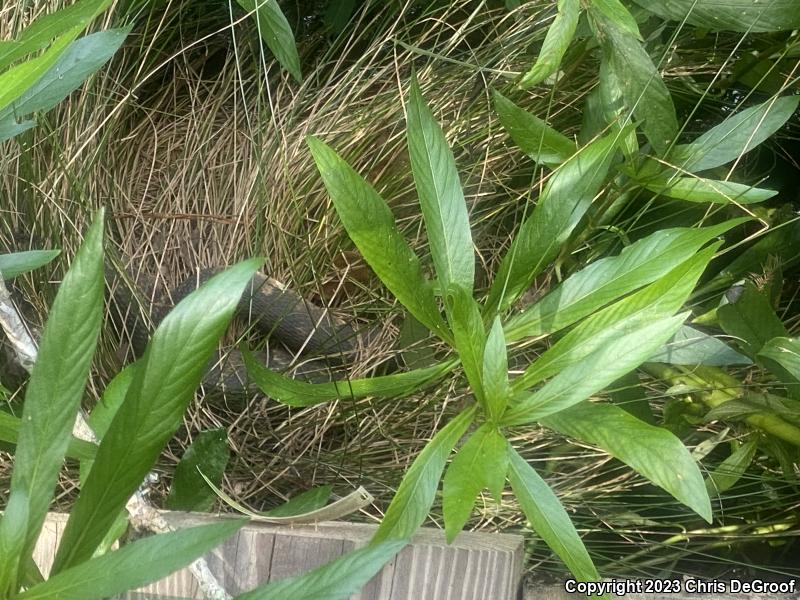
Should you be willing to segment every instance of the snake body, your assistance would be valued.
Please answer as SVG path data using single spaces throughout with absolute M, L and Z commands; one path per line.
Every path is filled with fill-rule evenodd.
M 241 296 L 234 317 L 248 324 L 272 342 L 267 352 L 259 352 L 255 355 L 271 368 L 283 370 L 291 366 L 298 354 L 320 358 L 295 369 L 295 375 L 314 381 L 328 379 L 322 367 L 329 362 L 341 362 L 343 356 L 354 353 L 358 345 L 358 335 L 352 326 L 334 317 L 326 310 L 307 301 L 294 291 L 283 287 L 261 273 L 256 273 Z M 132 285 L 128 282 L 119 281 L 115 273 L 108 269 L 107 278 L 112 291 L 111 295 L 123 320 L 134 359 L 143 356 L 152 328 L 156 328 L 172 307 L 223 269 L 207 267 L 170 290 L 149 280 Z M 228 397 L 254 393 L 256 389 L 249 380 L 241 353 L 234 348 L 223 352 L 217 352 L 209 363 L 203 384 L 206 393 L 220 393 Z

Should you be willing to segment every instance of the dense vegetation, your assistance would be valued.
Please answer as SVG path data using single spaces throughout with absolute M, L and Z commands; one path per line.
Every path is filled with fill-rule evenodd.
M 358 588 L 423 524 L 441 524 L 450 540 L 463 529 L 526 532 L 531 571 L 588 580 L 614 576 L 797 576 L 798 449 L 800 442 L 799 270 L 800 10 L 791 0 L 675 0 L 660 4 L 607 0 L 399 3 L 370 2 L 257 3 L 50 1 L 35 9 L 0 11 L 1 273 L 40 346 L 26 353 L 24 326 L 0 372 L 0 477 L 4 512 L 0 531 L 0 597 L 32 597 L 72 590 L 91 573 L 106 573 L 106 583 L 86 583 L 73 597 L 102 597 L 178 568 L 235 531 L 239 522 L 151 537 L 107 552 L 126 527 L 138 486 L 152 469 L 164 476 L 149 484 L 149 496 L 169 507 L 209 510 L 223 495 L 257 508 L 310 512 L 362 485 L 377 499 L 374 507 L 355 500 L 353 517 L 380 523 L 373 544 L 324 571 L 350 575 L 333 598 Z M 360 327 L 367 347 L 343 361 L 328 357 L 323 384 L 266 368 L 245 352 L 249 375 L 262 391 L 243 404 L 196 389 L 241 291 L 257 268 Z M 154 332 L 146 354 L 131 367 L 117 305 L 102 295 L 109 269 L 133 282 L 151 276 L 173 285 L 202 266 L 235 265 L 180 303 Z M 42 584 L 27 561 L 55 489 L 56 505 L 72 514 L 51 581 Z M 94 434 L 70 439 L 80 405 Z M 298 580 L 241 597 L 286 597 Z M 241 327 L 235 339 L 251 349 L 265 345 Z M 121 579 L 110 565 L 142 563 Z M 0 306 L 13 306 L 1 287 Z

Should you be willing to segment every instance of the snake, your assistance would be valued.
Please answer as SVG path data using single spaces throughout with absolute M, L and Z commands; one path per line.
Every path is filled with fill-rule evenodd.
M 257 360 L 275 370 L 284 371 L 291 368 L 295 377 L 314 382 L 329 381 L 327 365 L 342 363 L 347 356 L 353 356 L 362 341 L 355 327 L 333 316 L 329 311 L 306 300 L 296 292 L 258 271 L 247 285 L 234 310 L 234 318 L 246 324 L 270 342 L 267 350 L 253 352 Z M 141 277 L 135 283 L 128 273 L 107 266 L 106 277 L 112 307 L 112 318 L 124 327 L 132 357 L 138 360 L 144 353 L 153 329 L 159 325 L 171 308 L 225 267 L 204 268 L 172 288 L 156 282 L 153 278 Z M 253 395 L 260 392 L 248 376 L 241 352 L 235 348 L 216 350 L 207 366 L 202 383 L 205 395 L 223 396 L 227 399 Z M 298 356 L 313 358 L 298 363 Z

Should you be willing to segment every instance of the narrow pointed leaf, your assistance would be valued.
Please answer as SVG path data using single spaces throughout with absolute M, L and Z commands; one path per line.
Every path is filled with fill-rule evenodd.
M 557 331 L 566 327 L 628 293 L 653 282 L 695 254 L 700 248 L 711 240 L 748 219 L 735 219 L 714 226 L 703 228 L 678 228 L 661 230 L 626 247 L 619 255 L 599 260 L 571 276 L 532 306 L 508 321 L 504 327 L 507 341 L 516 341 L 523 338 Z
M 788 96 L 780 98 L 774 98 L 756 106 L 740 111 L 706 132 L 693 142 L 676 146 L 670 154 L 668 160 L 685 171 L 698 172 L 724 165 L 740 157 L 767 139 L 781 127 L 795 112 L 800 102 L 800 96 Z
M 706 486 L 709 494 L 720 494 L 732 488 L 742 477 L 752 462 L 759 444 L 755 441 L 749 441 L 738 448 L 717 467 L 709 476 L 706 480 Z
M 478 304 L 466 290 L 456 285 L 451 285 L 445 297 L 451 327 L 454 336 L 455 346 L 469 383 L 472 390 L 479 402 L 484 403 L 484 395 L 482 373 L 482 367 L 486 337 L 485 329 Z
M 375 190 L 327 145 L 313 137 L 308 137 L 307 142 L 323 180 L 345 229 L 367 262 L 386 286 L 409 311 L 423 324 L 446 341 L 453 340 L 438 310 L 430 282 L 424 277 L 417 257 L 397 230 L 393 215 L 384 201 Z
M 378 529 L 371 540 L 371 545 L 389 540 L 408 539 L 413 535 L 426 519 L 434 499 L 448 457 L 475 417 L 475 407 L 471 407 L 454 418 L 434 436 L 417 457 L 406 473 Z
M 508 360 L 506 344 L 500 319 L 496 317 L 486 342 L 483 359 L 483 381 L 486 409 L 491 420 L 497 422 L 504 411 L 509 397 L 510 389 L 508 375 Z
M 563 434 L 600 447 L 613 456 L 624 462 L 656 485 L 660 487 L 708 521 L 712 520 L 711 506 L 703 477 L 691 454 L 679 439 L 667 429 L 644 423 L 616 405 L 584 402 L 543 420 L 542 424 Z
M 0 440 L 12 444 L 17 444 L 19 437 L 19 432 L 22 426 L 22 420 L 0 410 Z M 91 460 L 95 455 L 97 448 L 95 444 L 72 437 L 70 438 L 65 454 L 66 457 L 78 460 Z
M 306 574 L 280 581 L 272 582 L 236 597 L 235 600 L 285 600 L 289 598 L 293 600 L 346 600 L 359 590 L 375 575 L 404 547 L 407 541 L 401 540 L 378 543 L 350 552 L 335 560 Z
M 60 250 L 32 250 L 0 255 L 0 276 L 5 280 L 9 280 L 19 275 L 39 268 L 49 263 L 60 254 Z
M 550 167 L 554 167 L 564 162 L 578 151 L 575 142 L 549 126 L 539 118 L 516 105 L 497 91 L 493 91 L 494 106 L 503 127 L 518 147 L 534 161 Z
M 719 244 L 717 243 L 703 250 L 691 258 L 677 266 L 659 280 L 589 317 L 559 340 L 528 368 L 521 376 L 514 380 L 513 389 L 518 390 L 527 389 L 539 382 L 583 360 L 588 356 L 620 337 L 632 334 L 656 320 L 674 315 L 688 298 Z
M 800 342 L 797 338 L 777 337 L 766 342 L 759 352 L 759 356 L 768 358 L 778 363 L 800 383 Z
M 302 75 L 299 57 L 293 33 L 287 19 L 281 10 L 277 0 L 237 0 L 238 4 L 247 11 L 253 13 L 252 17 L 256 24 L 261 38 L 268 47 L 283 68 L 291 74 L 297 82 L 302 82 Z
M 568 239 L 584 215 L 604 183 L 616 149 L 616 135 L 594 140 L 558 168 L 550 177 L 531 215 L 523 222 L 502 262 L 491 288 L 484 313 L 490 314 L 504 310 L 522 294 L 534 278 L 557 256 L 562 244 Z
M 45 519 L 65 453 L 72 438 L 71 433 L 83 394 L 99 334 L 102 318 L 104 282 L 103 269 L 103 214 L 101 210 L 97 216 L 60 286 L 41 339 L 37 360 L 33 368 L 26 392 L 12 478 L 9 502 L 23 502 L 27 505 L 24 512 L 27 517 L 21 558 L 31 553 Z M 0 562 L 0 574 L 7 562 L 4 557 Z M 10 530 L 0 528 L 0 538 Z M 0 539 L 0 547 L 8 544 L 8 540 Z
M 157 581 L 186 566 L 224 541 L 245 524 L 246 520 L 230 519 L 215 523 L 148 537 L 124 546 L 120 549 L 87 561 L 52 576 L 44 583 L 40 584 L 17 596 L 21 600 L 99 600 Z
M 370 396 L 381 397 L 404 396 L 430 385 L 452 369 L 456 362 L 449 361 L 429 367 L 396 374 L 359 379 L 345 380 L 323 383 L 312 383 L 295 380 L 273 371 L 256 361 L 250 352 L 244 350 L 243 355 L 248 375 L 267 396 L 290 406 L 305 407 L 340 399 L 355 399 Z
M 699 365 L 714 366 L 747 365 L 753 363 L 749 358 L 737 352 L 720 339 L 689 326 L 682 326 L 670 341 L 647 361 L 678 365 Z
M 429 241 L 431 253 L 440 285 L 445 290 L 451 283 L 463 287 L 471 296 L 473 287 L 475 260 L 467 208 L 453 154 L 441 129 L 423 99 L 415 77 L 412 82 L 409 100 L 406 106 L 408 146 L 412 170 Z
M 615 24 L 620 29 L 641 41 L 641 35 L 636 20 L 627 8 L 618 0 L 591 0 L 592 7 L 603 14 L 607 19 Z
M 471 515 L 478 494 L 485 488 L 489 488 L 493 496 L 499 501 L 506 475 L 508 458 L 506 448 L 508 443 L 493 424 L 485 423 L 468 438 L 448 467 L 443 480 L 443 511 L 447 540 L 450 544 L 461 531 Z
M 722 204 L 748 204 L 759 203 L 775 196 L 778 192 L 774 190 L 758 188 L 729 181 L 717 181 L 696 177 L 680 177 L 658 181 L 651 181 L 644 184 L 645 188 L 666 197 L 692 202 Z
M 558 0 L 558 12 L 553 22 L 548 29 L 539 55 L 535 63 L 528 73 L 523 77 L 519 84 L 520 88 L 527 89 L 539 83 L 557 71 L 561 63 L 562 59 L 574 36 L 581 10 L 580 0 Z
M 562 504 L 550 488 L 532 467 L 509 444 L 508 449 L 509 460 L 508 477 L 514 493 L 533 529 L 561 559 L 578 581 L 600 581 L 600 577 L 582 541 Z
M 769 0 L 760 2 L 756 0 L 660 0 L 656 2 L 649 0 L 633 0 L 639 5 L 665 19 L 681 22 L 685 21 L 692 25 L 713 31 L 725 30 L 751 33 L 787 30 L 800 28 L 800 10 L 795 0 Z
M 90 557 L 150 468 L 167 442 L 182 423 L 183 414 L 200 382 L 221 335 L 225 331 L 244 290 L 261 261 L 254 259 L 238 264 L 217 275 L 180 302 L 159 325 L 136 369 L 125 400 L 118 410 L 100 445 L 92 468 L 70 516 L 54 563 L 53 572 L 58 573 Z
M 632 332 L 612 340 L 580 361 L 566 368 L 537 391 L 531 394 L 520 394 L 518 402 L 508 407 L 503 419 L 504 425 L 520 425 L 538 421 L 587 399 L 644 362 L 677 331 L 688 315 L 684 313 L 675 316 L 656 320 Z

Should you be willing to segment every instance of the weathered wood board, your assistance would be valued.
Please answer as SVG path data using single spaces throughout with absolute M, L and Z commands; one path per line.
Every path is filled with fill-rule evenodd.
M 453 544 L 447 545 L 442 531 L 424 528 L 354 599 L 365 600 L 517 600 L 523 567 L 523 542 L 520 536 L 504 534 L 462 533 Z M 252 523 L 245 526 L 234 536 L 206 556 L 211 570 L 229 592 L 235 594 L 249 590 L 262 583 L 296 575 L 312 569 L 367 543 L 376 528 L 371 525 L 325 522 L 314 525 L 291 527 Z M 192 576 L 185 568 L 166 579 L 139 590 L 148 599 L 160 596 L 188 598 L 203 598 Z M 36 547 L 36 562 L 45 573 L 51 565 L 67 516 L 51 513 Z M 209 515 L 164 512 L 165 516 L 173 525 L 186 527 L 208 522 L 216 517 Z

